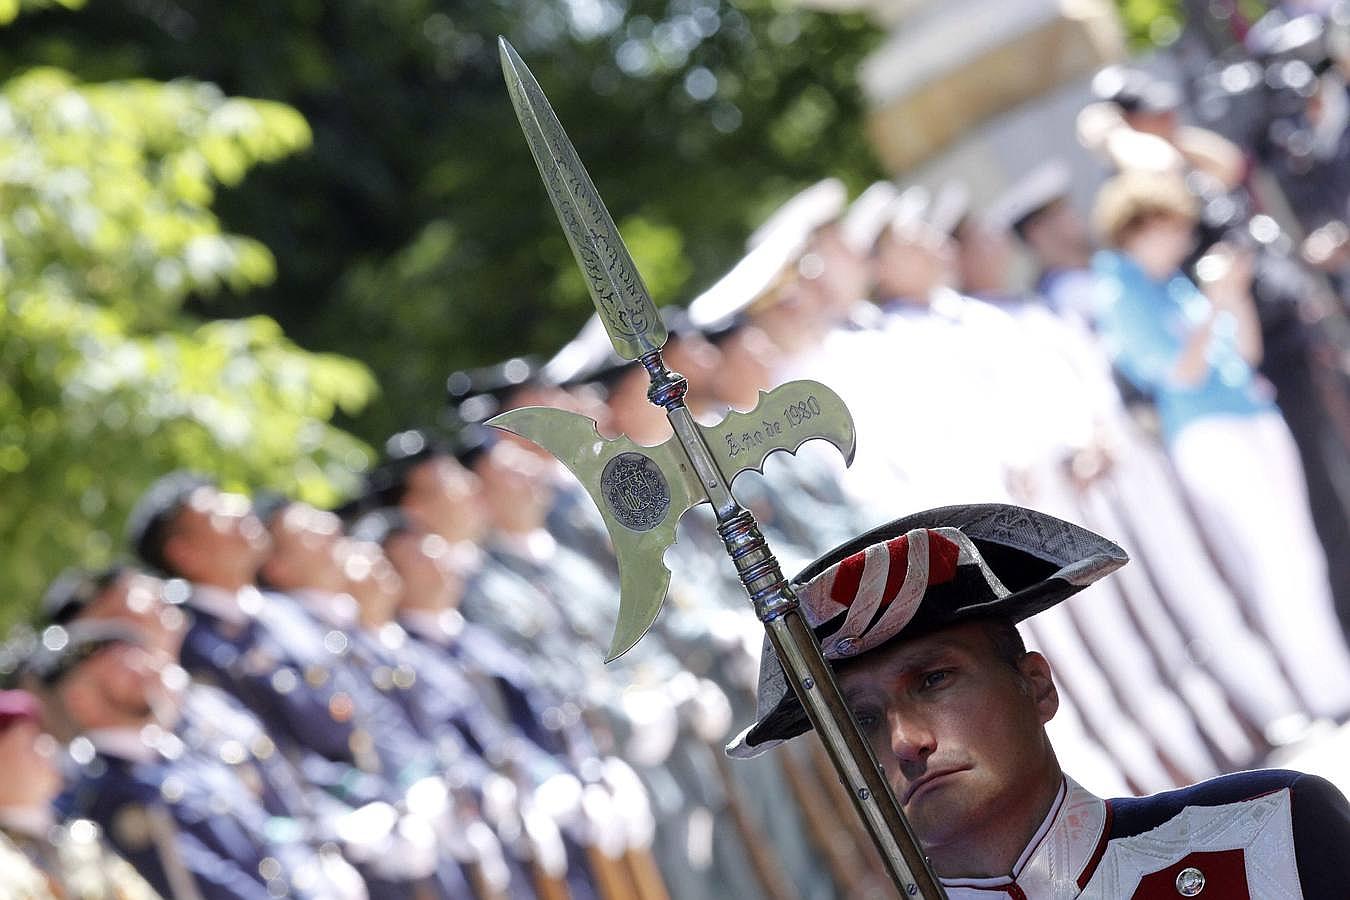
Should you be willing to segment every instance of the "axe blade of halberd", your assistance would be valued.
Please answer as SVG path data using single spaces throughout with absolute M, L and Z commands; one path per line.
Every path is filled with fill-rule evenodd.
M 636 644 L 653 624 L 664 601 L 671 575 L 663 557 L 675 540 L 677 522 L 687 510 L 709 499 L 676 437 L 654 447 L 640 446 L 624 435 L 611 440 L 600 436 L 594 421 L 582 415 L 552 408 L 529 407 L 507 411 L 486 423 L 518 435 L 546 448 L 576 477 L 600 511 L 615 550 L 620 576 L 620 609 L 606 661 L 618 658 Z M 733 412 L 716 425 L 700 426 L 728 483 L 743 471 L 761 471 L 766 457 L 779 450 L 794 453 L 806 440 L 823 439 L 835 446 L 851 463 L 856 442 L 853 420 L 838 394 L 816 381 L 793 381 L 760 395 L 759 403 L 749 412 Z
M 581 483 L 601 513 L 614 548 L 620 575 L 620 608 L 606 662 L 616 659 L 638 642 L 654 622 L 666 595 L 671 574 L 664 562 L 665 551 L 675 542 L 677 520 L 690 508 L 708 499 L 682 448 L 674 437 L 655 447 L 640 446 L 624 435 L 611 440 L 599 436 L 595 421 L 578 414 L 552 408 L 530 407 L 509 410 L 486 423 L 526 438 L 551 452 Z
M 844 402 L 835 391 L 818 382 L 807 380 L 798 380 L 783 384 L 767 392 L 761 391 L 755 407 L 747 412 L 732 412 L 716 425 L 699 426 L 717 464 L 729 484 L 744 471 L 762 471 L 767 456 L 779 451 L 794 453 L 806 442 L 813 439 L 822 439 L 836 447 L 843 456 L 846 466 L 852 463 L 856 449 L 856 431 L 853 418 Z

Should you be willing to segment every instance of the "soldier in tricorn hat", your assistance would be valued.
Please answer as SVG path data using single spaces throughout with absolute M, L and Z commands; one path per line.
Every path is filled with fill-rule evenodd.
M 1062 771 L 1044 729 L 1059 705 L 1050 665 L 1040 654 L 1026 651 L 1015 624 L 1062 601 L 1126 563 L 1125 553 L 1108 540 L 1050 516 L 1007 504 L 944 507 L 907 516 L 865 534 L 819 558 L 793 580 L 802 608 L 838 675 L 841 691 L 952 900 L 963 898 L 1142 898 L 1183 896 L 1332 898 L 1350 896 L 1350 876 L 1339 859 L 1350 844 L 1350 805 L 1332 785 L 1317 777 L 1281 770 L 1244 772 L 1149 797 L 1107 800 L 1094 796 Z M 810 728 L 773 651 L 766 646 L 760 674 L 758 720 L 727 749 L 734 756 L 753 756 Z

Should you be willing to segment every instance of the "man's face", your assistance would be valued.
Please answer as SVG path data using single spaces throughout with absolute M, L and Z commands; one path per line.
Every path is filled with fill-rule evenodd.
M 889 227 L 878 242 L 875 257 L 876 272 L 883 299 L 907 298 L 924 300 L 934 288 L 949 281 L 955 265 L 955 249 L 950 238 L 924 223 L 915 223 L 901 228 Z
M 722 355 L 719 349 L 700 334 L 688 333 L 672 339 L 663 349 L 663 355 L 668 366 L 686 377 L 689 383 L 690 402 L 692 406 L 713 402 L 712 387 L 718 369 L 722 362 Z
M 1013 261 L 1011 241 L 1006 233 L 980 221 L 972 219 L 963 224 L 958 234 L 957 259 L 961 288 L 965 293 L 977 295 L 1002 293 L 1008 289 L 1011 269 Z
M 249 499 L 240 495 L 221 492 L 212 486 L 204 486 L 193 491 L 187 502 L 175 518 L 165 549 L 166 556 L 181 575 L 191 580 L 228 587 L 251 582 L 269 549 L 270 541 L 267 531 L 253 512 Z
M 484 498 L 492 520 L 499 525 L 507 521 L 518 523 L 530 520 L 542 523 L 553 500 L 553 494 L 545 463 L 536 456 L 509 442 L 502 441 L 497 443 L 475 463 L 475 470 L 482 480 Z
M 773 387 L 773 378 L 779 367 L 781 355 L 777 347 L 761 329 L 752 325 L 744 325 L 727 338 L 722 345 L 722 364 L 719 368 L 714 382 L 720 399 L 732 407 L 743 410 L 752 409 L 757 401 L 759 391 Z
M 838 684 L 878 760 L 896 797 L 920 840 L 933 851 L 989 824 L 1024 812 L 1027 805 L 1038 801 L 1046 766 L 1057 766 L 1043 728 L 1059 705 L 1046 661 L 1038 654 L 1028 653 L 1015 667 L 997 655 L 985 623 L 963 624 L 882 648 L 840 668 Z
M 115 620 L 128 622 L 142 631 L 148 645 L 171 661 L 176 661 L 186 629 L 186 619 L 181 610 L 164 601 L 164 581 L 139 572 L 128 571 L 115 580 L 79 614 L 79 620 L 98 621 Z
M 1154 216 L 1134 230 L 1122 243 L 1122 249 L 1129 255 L 1153 278 L 1160 280 L 1173 276 L 1195 246 L 1194 221 L 1168 213 Z
M 471 539 L 480 534 L 485 524 L 481 485 L 478 477 L 449 456 L 436 456 L 416 466 L 408 474 L 407 489 L 401 505 L 404 511 L 421 526 L 451 541 Z
M 426 608 L 438 608 L 450 602 L 450 590 L 455 581 L 452 560 L 453 547 L 437 534 L 409 531 L 392 536 L 385 544 L 385 553 L 403 582 L 405 604 Z
M 146 724 L 157 719 L 162 727 L 172 727 L 178 708 L 177 690 L 166 683 L 164 663 L 146 649 L 128 644 L 115 644 L 103 648 L 81 663 L 60 682 L 58 693 L 62 704 L 79 730 Z
M 264 574 L 272 584 L 281 589 L 307 588 L 337 592 L 345 590 L 347 584 L 337 556 L 342 536 L 341 520 L 333 513 L 320 510 L 303 503 L 290 503 L 272 520 L 271 529 L 273 540 L 272 552 L 263 570 Z
M 812 239 L 812 251 L 821 257 L 823 265 L 823 276 L 827 313 L 831 318 L 846 314 L 853 304 L 866 297 L 870 290 L 871 273 L 870 260 L 857 252 L 846 242 L 841 228 L 835 223 L 818 230 Z
M 60 792 L 62 779 L 55 761 L 56 743 L 51 737 L 43 733 L 39 724 L 31 719 L 23 719 L 12 724 L 0 732 L 0 770 L 5 773 L 4 779 L 0 779 L 0 807 L 18 807 L 45 806 Z
M 1067 199 L 1062 198 L 1055 201 L 1038 214 L 1028 226 L 1026 233 L 1028 242 L 1036 249 L 1046 245 L 1059 245 L 1081 255 L 1089 255 L 1092 249 L 1092 240 L 1084 221 Z
M 404 593 L 405 584 L 378 543 L 344 538 L 337 550 L 346 590 L 360 605 L 362 622 L 369 626 L 379 626 L 391 619 Z

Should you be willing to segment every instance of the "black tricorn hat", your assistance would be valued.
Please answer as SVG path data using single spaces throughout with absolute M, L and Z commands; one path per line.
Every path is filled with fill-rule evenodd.
M 818 558 L 791 580 L 807 624 L 813 628 L 830 663 L 856 658 L 898 639 L 907 639 L 976 619 L 1002 618 L 1017 622 L 1053 606 L 1125 564 L 1129 558 L 1119 546 L 1083 528 L 1034 510 L 1006 504 L 976 504 L 944 507 L 908 515 L 866 533 Z M 756 722 L 726 747 L 729 756 L 750 758 L 812 727 L 767 639 L 760 665 Z

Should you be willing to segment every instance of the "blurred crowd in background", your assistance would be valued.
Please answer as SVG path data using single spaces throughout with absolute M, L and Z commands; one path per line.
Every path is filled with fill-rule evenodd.
M 500 411 L 539 404 L 591 416 L 603 434 L 655 445 L 671 434 L 662 411 L 647 402 L 648 373 L 618 358 L 595 319 L 550 360 L 518 359 L 449 376 L 450 422 L 393 434 L 359 495 L 331 511 L 265 492 L 243 497 L 191 473 L 170 473 L 148 490 L 127 525 L 127 562 L 107 570 L 63 572 L 43 597 L 41 626 L 12 634 L 1 662 L 15 689 L 0 695 L 0 865 L 33 873 L 27 896 L 413 898 L 886 897 L 883 874 L 814 737 L 758 759 L 729 764 L 721 748 L 751 716 L 761 633 L 704 507 L 690 512 L 666 561 L 673 575 L 667 603 L 647 637 L 613 664 L 603 662 L 618 609 L 618 571 L 602 521 L 582 488 L 549 453 L 483 423 Z M 864 529 L 919 508 L 1007 500 L 1078 522 L 1124 545 L 1133 564 L 1022 628 L 1057 671 L 1062 705 L 1050 728 L 1066 771 L 1103 796 L 1155 792 L 1232 770 L 1297 759 L 1350 721 L 1350 350 L 1344 326 L 1350 299 L 1350 10 L 1338 12 L 1272 20 L 1250 38 L 1265 69 L 1295 99 L 1247 145 L 1190 124 L 1177 86 L 1139 69 L 1111 67 L 1093 81 L 1097 100 L 1078 116 L 1078 140 L 1101 159 L 1104 179 L 1089 217 L 1074 211 L 1069 168 L 1047 160 L 991 205 L 976 209 L 963 185 L 873 186 L 854 199 L 829 178 L 795 196 L 750 236 L 742 262 L 684 308 L 668 308 L 666 363 L 689 379 L 688 405 L 701 422 L 756 408 L 762 391 L 800 377 L 837 390 L 855 416 L 859 451 L 851 469 L 828 447 L 808 445 L 735 483 L 788 573 Z M 1284 208 L 1250 189 L 1259 169 L 1283 187 Z M 1019 260 L 1035 267 L 1034 290 L 1016 288 Z M 1350 771 L 1319 771 L 1345 787 Z

